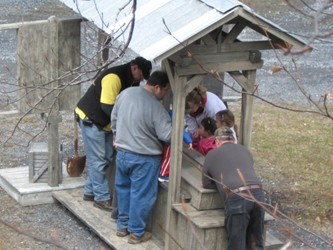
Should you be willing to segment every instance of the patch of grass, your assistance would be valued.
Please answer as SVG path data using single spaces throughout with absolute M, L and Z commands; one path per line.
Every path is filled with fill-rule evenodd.
M 317 115 L 305 113 L 298 113 L 275 108 L 267 104 L 255 103 L 253 117 L 253 123 L 251 145 L 251 151 L 254 157 L 257 172 L 263 180 L 264 186 L 266 190 L 270 190 L 277 196 L 275 197 L 282 206 L 282 210 L 289 215 L 292 219 L 305 224 L 314 224 L 315 218 L 319 217 L 321 221 L 325 221 L 325 217 L 327 212 L 333 209 L 333 180 L 333 120 Z M 234 112 L 239 114 L 240 111 L 235 106 Z

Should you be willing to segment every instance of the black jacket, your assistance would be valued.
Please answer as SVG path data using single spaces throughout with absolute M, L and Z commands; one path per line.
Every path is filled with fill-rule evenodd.
M 134 86 L 138 86 L 139 82 L 134 83 L 133 77 L 131 73 L 131 69 L 130 63 L 110 68 L 105 70 L 100 73 L 92 85 L 88 89 L 84 96 L 78 101 L 77 107 L 81 109 L 86 115 L 86 116 L 90 118 L 95 125 L 102 128 L 110 123 L 110 114 L 107 114 L 102 110 L 100 101 L 101 95 L 101 89 L 102 91 L 101 85 L 102 79 L 107 75 L 112 73 L 118 75 L 121 81 L 121 91 L 129 87 Z

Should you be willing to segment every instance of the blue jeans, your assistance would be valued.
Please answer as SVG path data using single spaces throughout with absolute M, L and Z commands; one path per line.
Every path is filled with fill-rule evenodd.
M 141 155 L 122 151 L 118 149 L 116 161 L 116 177 L 115 182 L 118 199 L 118 211 L 117 230 L 122 231 L 127 230 L 139 237 L 140 237 L 144 234 L 148 217 L 153 207 L 157 197 L 158 189 L 158 178 L 161 159 L 161 156 L 153 156 Z
M 84 148 L 86 156 L 86 161 L 88 168 L 88 174 L 86 182 L 84 188 L 84 193 L 88 195 L 95 195 L 94 201 L 105 201 L 111 199 L 111 196 L 109 190 L 109 185 L 108 181 L 106 177 L 106 170 L 109 166 L 112 160 L 113 150 L 113 136 L 112 132 L 106 132 L 97 128 L 94 124 L 90 125 L 84 125 L 80 118 L 80 125 L 84 144 Z
M 264 249 L 264 212 L 263 208 L 253 201 L 247 200 L 243 198 L 238 195 L 234 194 L 226 199 L 225 214 L 225 228 L 227 233 L 228 239 L 228 249 L 231 250 L 256 249 Z M 265 200 L 263 191 L 260 189 L 254 189 L 250 190 L 252 194 L 258 201 L 263 202 Z M 244 194 L 248 194 L 248 192 L 244 190 Z

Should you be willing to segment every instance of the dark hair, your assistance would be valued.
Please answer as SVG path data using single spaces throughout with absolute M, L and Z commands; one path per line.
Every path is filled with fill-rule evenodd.
M 137 65 L 138 67 L 142 72 L 144 79 L 148 79 L 152 68 L 152 63 L 148 60 L 142 57 L 136 57 L 135 59 L 131 61 L 131 65 Z
M 216 129 L 216 124 L 214 119 L 209 117 L 205 118 L 201 121 L 201 124 L 205 130 L 205 131 L 209 132 L 213 135 Z
M 150 76 L 147 81 L 147 84 L 152 86 L 156 86 L 157 85 L 161 88 L 165 88 L 169 83 L 169 79 L 167 73 L 164 71 L 157 70 L 159 71 L 154 71 Z

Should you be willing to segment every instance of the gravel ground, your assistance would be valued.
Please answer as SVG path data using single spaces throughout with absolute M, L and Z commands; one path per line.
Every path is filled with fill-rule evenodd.
M 58 204 L 22 207 L 7 194 L 4 190 L 0 188 L 0 211 L 1 215 L 0 230 L 0 249 L 57 249 L 52 243 L 56 239 L 64 249 L 100 249 L 107 248 L 95 234 L 62 206 Z M 304 55 L 297 59 L 298 64 L 301 69 L 302 82 L 307 92 L 317 99 L 324 93 L 332 91 L 331 79 L 333 62 L 331 59 L 333 55 L 331 43 L 318 42 L 311 54 Z M 38 20 L 45 19 L 52 15 L 69 16 L 72 12 L 64 8 L 58 1 L 46 0 L 0 0 L 0 24 L 32 20 Z M 259 95 L 276 102 L 299 103 L 306 104 L 305 98 L 298 94 L 295 85 L 285 73 L 270 75 L 270 70 L 277 65 L 277 59 L 267 52 L 263 52 L 263 58 L 265 62 L 263 69 L 258 71 L 257 81 L 259 85 Z M 0 31 L 0 83 L 11 81 L 10 72 L 16 72 L 15 51 L 16 47 L 14 31 Z M 298 15 L 288 10 L 283 12 L 276 5 L 271 12 L 270 5 L 266 3 L 258 12 L 288 30 L 295 32 L 301 30 L 302 35 L 308 36 L 310 32 L 307 28 L 309 24 Z M 0 149 L 0 168 L 4 168 L 28 165 L 27 148 L 22 146 L 26 144 L 26 138 L 24 134 L 19 134 L 14 141 L 21 146 L 12 143 Z M 71 121 L 71 115 L 67 112 L 63 112 L 63 121 L 60 128 L 60 140 L 64 147 L 64 158 L 73 154 L 71 148 L 73 137 L 68 125 Z M 304 238 L 311 242 L 314 248 L 329 249 L 330 247 L 320 238 L 294 227 L 294 231 Z M 13 126 L 15 117 L 1 117 L 0 132 L 1 136 L 0 141 L 7 135 L 9 125 Z M 268 230 L 279 238 L 285 239 L 280 230 L 275 229 L 273 223 Z M 293 248 L 302 248 L 302 243 L 296 242 Z M 38 122 L 31 122 L 32 130 L 38 126 Z M 4 103 L 8 100 L 1 95 L 0 102 Z M 41 135 L 40 140 L 46 140 L 45 135 Z M 288 67 L 292 67 L 291 63 L 287 62 Z M 251 37 L 250 33 L 245 35 Z M 37 236 L 40 240 L 33 238 Z M 225 94 L 229 94 L 228 89 Z M 34 237 L 25 236 L 29 235 Z

